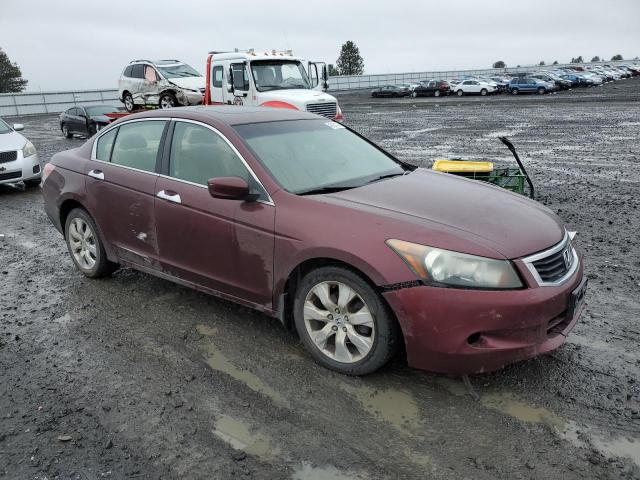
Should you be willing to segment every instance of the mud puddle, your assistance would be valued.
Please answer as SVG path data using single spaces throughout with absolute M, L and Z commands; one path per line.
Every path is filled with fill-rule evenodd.
M 269 461 L 274 459 L 281 454 L 281 450 L 273 444 L 271 437 L 261 431 L 251 429 L 249 425 L 243 421 L 223 414 L 215 423 L 213 433 L 219 438 L 230 445 L 233 449 L 243 451 L 248 454 L 256 456 L 262 460 Z

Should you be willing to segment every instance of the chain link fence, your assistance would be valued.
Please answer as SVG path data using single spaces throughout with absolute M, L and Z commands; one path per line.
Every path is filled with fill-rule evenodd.
M 106 103 L 121 106 L 117 89 L 97 90 L 33 92 L 14 94 L 0 94 L 0 117 L 58 113 L 76 105 L 90 105 L 98 103 Z M 350 76 L 337 76 L 328 78 L 329 91 L 340 91 L 378 88 L 380 86 L 404 83 L 416 83 L 421 80 L 434 79 L 449 80 L 466 76 L 499 76 L 505 74 L 515 74 L 576 65 L 563 64 L 559 65 L 514 67 L 513 68 L 412 72 L 389 74 Z M 581 65 L 623 64 L 628 62 L 601 62 Z

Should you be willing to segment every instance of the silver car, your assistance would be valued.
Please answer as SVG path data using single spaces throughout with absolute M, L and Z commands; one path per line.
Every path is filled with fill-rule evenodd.
M 119 97 L 130 113 L 139 107 L 150 107 L 169 108 L 177 106 L 197 105 L 202 103 L 205 90 L 205 78 L 198 72 L 190 66 L 178 60 L 161 60 L 157 61 L 141 60 L 134 60 L 124 70 L 119 80 Z
M 24 182 L 27 187 L 39 186 L 41 178 L 43 166 L 39 159 L 34 145 L 18 132 L 24 129 L 23 124 L 14 124 L 11 126 L 0 118 L 0 184 Z

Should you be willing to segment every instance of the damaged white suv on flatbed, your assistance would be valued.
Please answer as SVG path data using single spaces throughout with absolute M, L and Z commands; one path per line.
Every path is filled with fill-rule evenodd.
M 178 60 L 160 60 L 156 61 L 144 60 L 133 60 L 124 70 L 119 80 L 119 97 L 129 112 L 146 107 L 169 108 L 177 106 L 184 106 L 197 105 L 202 103 L 205 87 L 205 78 L 197 71 L 187 64 Z

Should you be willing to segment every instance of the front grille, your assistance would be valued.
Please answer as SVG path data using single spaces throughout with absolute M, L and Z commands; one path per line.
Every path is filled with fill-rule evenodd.
M 546 257 L 533 262 L 532 263 L 538 274 L 543 282 L 555 282 L 564 277 L 571 267 L 571 261 L 573 261 L 573 254 L 571 245 L 569 242 L 566 247 Z
M 4 152 L 0 152 L 0 163 L 6 163 L 14 161 L 17 159 L 17 151 L 6 151 Z
M 21 171 L 17 171 L 17 172 L 4 173 L 0 173 L 0 181 L 14 179 L 18 179 L 22 177 L 22 173 Z
M 334 101 L 329 103 L 324 103 L 308 104 L 306 108 L 308 112 L 320 115 L 325 117 L 332 118 L 336 117 L 337 109 L 337 105 Z

